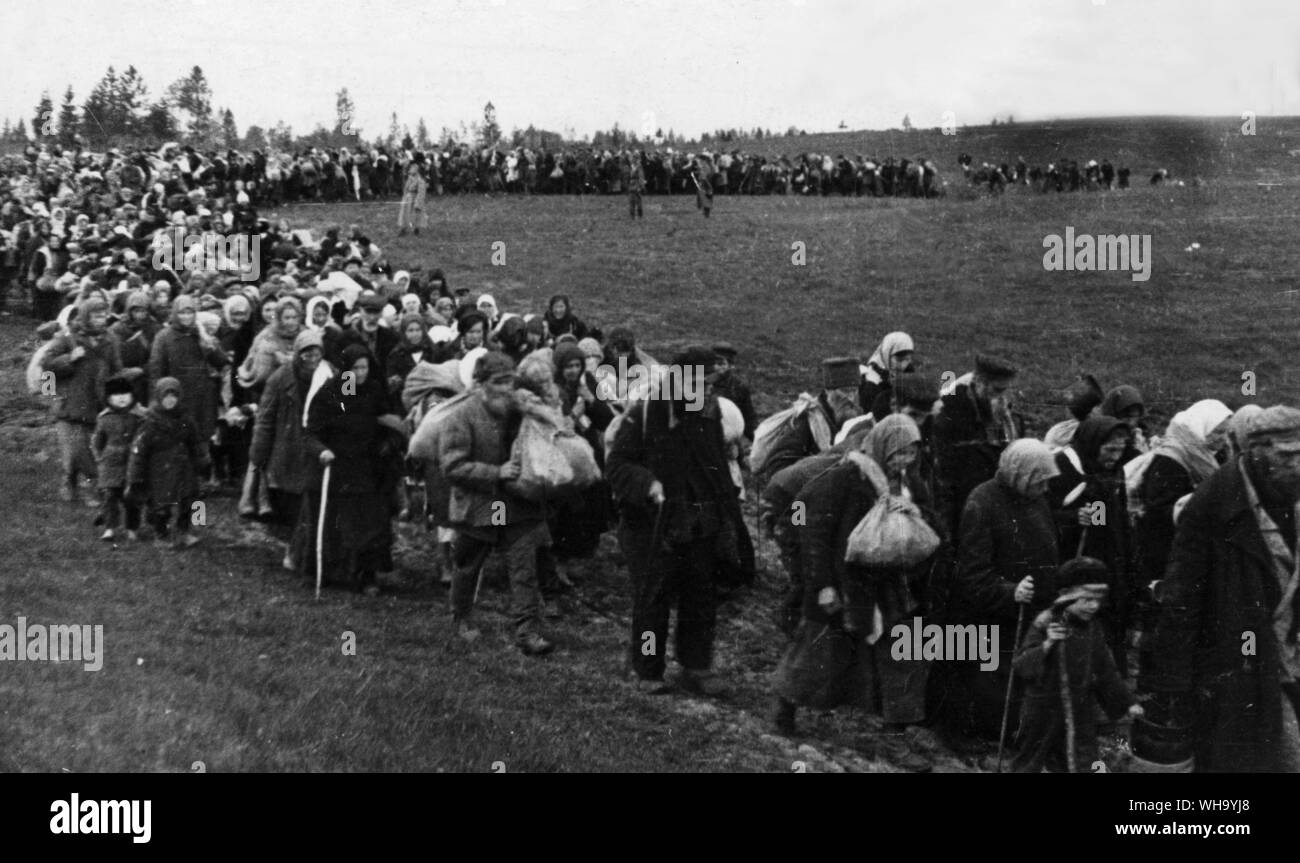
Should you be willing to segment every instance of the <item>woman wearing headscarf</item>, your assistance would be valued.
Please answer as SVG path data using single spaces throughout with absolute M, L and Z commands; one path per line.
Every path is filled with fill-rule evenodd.
M 551 339 L 557 339 L 564 334 L 571 334 L 580 341 L 587 336 L 588 329 L 584 322 L 572 314 L 572 307 L 568 296 L 563 294 L 557 294 L 550 299 L 544 318 Z
M 1070 446 L 1055 454 L 1059 474 L 1049 482 L 1048 497 L 1056 517 L 1060 538 L 1060 556 L 1063 561 L 1080 556 L 1102 561 L 1106 565 L 1109 575 L 1108 602 L 1099 615 L 1108 643 L 1121 675 L 1127 672 L 1125 640 L 1136 592 L 1134 546 L 1127 506 L 1125 475 L 1120 461 L 1129 444 L 1130 428 L 1120 420 L 1110 416 L 1090 416 L 1080 422 Z
M 480 312 L 470 311 L 460 316 L 458 327 L 459 337 L 440 346 L 436 362 L 442 362 L 448 359 L 462 359 L 471 351 L 485 346 L 488 329 L 486 318 Z
M 117 345 L 123 369 L 138 368 L 141 372 L 132 380 L 133 392 L 137 404 L 147 406 L 149 390 L 147 379 L 143 372 L 147 367 L 153 340 L 161 327 L 150 313 L 151 299 L 148 293 L 142 290 L 133 292 L 127 297 L 124 316 L 108 328 L 108 335 Z
M 391 520 L 393 513 L 394 489 L 401 476 L 404 447 L 401 419 L 392 413 L 384 381 L 371 377 L 372 360 L 366 346 L 354 343 L 342 351 L 340 374 L 322 387 L 310 401 L 304 444 L 315 465 L 304 498 L 292 555 L 303 577 L 316 576 L 316 543 L 324 467 L 330 467 L 329 485 L 325 491 L 325 530 L 321 533 L 324 583 L 349 585 L 369 595 L 377 594 L 376 572 L 393 569 Z
M 253 398 L 260 398 L 261 390 L 266 381 L 277 368 L 293 359 L 293 344 L 302 327 L 303 315 L 301 303 L 295 297 L 283 297 L 275 304 L 274 323 L 265 327 L 258 333 L 244 362 L 239 368 L 237 378 L 239 385 L 250 391 Z
M 329 297 L 322 295 L 317 295 L 309 300 L 306 307 L 305 326 L 319 333 L 327 355 L 334 355 L 336 345 L 343 333 L 342 327 L 334 320 L 331 313 L 332 303 Z
M 209 372 L 226 368 L 230 362 L 219 344 L 202 333 L 196 324 L 197 308 L 193 295 L 180 295 L 173 301 L 171 318 L 167 326 L 154 338 L 148 364 L 148 378 L 153 385 L 163 378 L 170 377 L 179 381 L 181 389 L 181 409 L 189 413 L 193 420 L 201 450 L 200 463 L 210 464 L 209 443 L 216 426 L 218 397 Z
M 968 497 L 961 516 L 956 568 L 944 622 L 962 625 L 997 625 L 1000 635 L 997 673 L 981 672 L 978 662 L 946 663 L 950 684 L 942 693 L 948 730 L 960 734 L 976 733 L 997 738 L 1017 634 L 1017 624 L 1049 606 L 1055 595 L 1055 574 L 1059 564 L 1058 534 L 1047 493 L 1050 480 L 1060 473 L 1053 454 L 1042 441 L 1024 438 L 1011 442 L 1001 454 L 995 476 L 977 486 Z M 1019 714 L 1013 703 L 1011 716 Z
M 276 369 L 265 384 L 256 415 L 248 461 L 263 479 L 268 489 L 273 511 L 273 531 L 287 543 L 284 568 L 296 569 L 290 534 L 299 520 L 303 493 L 310 484 L 316 468 L 305 442 L 304 408 L 313 380 L 322 364 L 323 347 L 319 332 L 304 330 L 295 338 L 292 361 Z M 328 377 L 329 370 L 327 366 L 323 374 Z
M 897 499 L 891 506 L 923 505 L 923 488 L 910 482 L 909 471 L 919 451 L 920 432 L 913 419 L 897 413 L 886 417 L 864 437 L 862 448 L 813 478 L 797 495 L 806 507 L 806 523 L 800 538 L 801 565 L 807 589 L 804 595 L 803 620 L 775 675 L 778 698 L 777 726 L 784 734 L 794 733 L 797 705 L 826 709 L 845 703 L 873 709 L 878 691 L 887 733 L 900 736 L 889 742 L 901 745 L 902 729 L 925 718 L 926 662 L 899 660 L 891 656 L 892 639 L 886 636 L 897 622 L 909 619 L 918 608 L 909 587 L 909 569 L 867 567 L 845 561 L 850 535 L 886 490 Z M 925 761 L 911 755 L 912 769 L 926 769 Z
M 1234 420 L 1232 413 L 1221 401 L 1205 398 L 1173 416 L 1141 477 L 1139 491 L 1140 507 L 1135 516 L 1135 534 L 1140 566 L 1140 585 L 1143 589 L 1164 577 L 1176 531 L 1174 514 L 1178 503 L 1218 469 L 1227 456 L 1229 430 Z M 1152 605 L 1148 599 L 1142 610 L 1143 624 L 1151 623 Z
M 406 378 L 418 363 L 422 361 L 433 362 L 436 349 L 428 334 L 423 316 L 418 313 L 407 313 L 402 316 L 398 328 L 401 341 L 387 356 L 386 369 L 389 376 L 387 383 L 391 396 L 395 398 L 401 393 Z
M 501 314 L 497 305 L 491 294 L 481 294 L 478 299 L 475 306 L 476 310 L 486 319 L 488 331 L 495 329 L 501 318 Z
M 594 376 L 585 371 L 582 351 L 575 345 L 566 343 L 556 347 L 554 381 L 558 388 L 561 411 L 576 433 L 590 444 L 599 467 L 604 467 L 604 433 L 615 415 L 607 404 L 595 396 L 596 384 Z M 562 564 L 577 558 L 589 558 L 596 550 L 602 533 L 608 528 L 611 511 L 610 487 L 604 480 L 555 502 L 550 521 L 554 557 Z M 560 580 L 567 580 L 566 574 L 560 574 Z
M 889 396 L 892 376 L 913 370 L 914 344 L 912 338 L 904 332 L 891 332 L 884 337 L 865 365 L 861 367 L 861 382 L 859 386 L 859 404 L 864 413 L 869 411 L 878 422 L 892 412 Z
M 1125 464 L 1139 455 L 1149 451 L 1150 447 L 1145 421 L 1145 404 L 1142 394 L 1132 385 L 1120 385 L 1108 391 L 1098 410 L 1101 415 L 1116 418 L 1125 423 L 1131 431 L 1130 441 L 1120 464 Z

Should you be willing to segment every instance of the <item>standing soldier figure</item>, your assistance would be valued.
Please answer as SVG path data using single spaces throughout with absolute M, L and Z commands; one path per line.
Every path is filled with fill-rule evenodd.
M 642 201 L 642 196 L 645 186 L 645 178 L 642 161 L 642 157 L 640 151 L 634 151 L 628 154 L 629 163 L 628 186 L 630 217 L 634 219 L 643 218 Z
M 702 210 L 705 217 L 709 217 L 713 200 L 713 190 L 711 182 L 711 178 L 714 172 L 712 161 L 705 153 L 695 157 L 690 170 L 697 189 L 697 209 Z

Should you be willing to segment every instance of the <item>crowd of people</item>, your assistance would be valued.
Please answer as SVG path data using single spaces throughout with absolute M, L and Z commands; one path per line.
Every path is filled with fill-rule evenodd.
M 45 210 L 24 242 L 43 342 L 28 370 L 32 391 L 51 397 L 61 455 L 58 495 L 93 507 L 104 541 L 170 541 L 181 550 L 200 542 L 195 504 L 224 485 L 239 495 L 238 514 L 264 522 L 283 545 L 282 566 L 303 578 L 374 594 L 393 563 L 394 525 L 409 520 L 429 527 L 431 577 L 447 585 L 455 637 L 477 641 L 476 603 L 483 566 L 494 552 L 509 571 L 511 623 L 518 649 L 533 657 L 553 650 L 547 620 L 553 596 L 582 587 L 572 563 L 593 558 L 603 534 L 614 530 L 630 574 L 629 676 L 643 692 L 726 693 L 714 661 L 720 594 L 752 584 L 760 567 L 742 508 L 752 473 L 763 533 L 775 540 L 789 585 L 775 612 L 790 642 L 773 676 L 775 727 L 796 734 L 799 710 L 858 703 L 883 714 L 887 754 L 910 769 L 926 769 L 923 728 L 959 749 L 978 739 L 1012 743 L 1015 771 L 1074 770 L 1098 760 L 1099 712 L 1134 719 L 1134 753 L 1153 765 L 1193 760 L 1199 771 L 1297 770 L 1300 569 L 1295 541 L 1300 490 L 1300 409 L 1195 401 L 1154 434 L 1139 390 L 1082 379 L 1068 390 L 1061 423 L 1033 438 L 1009 397 L 1019 370 L 988 354 L 942 388 L 915 370 L 919 347 L 908 333 L 888 333 L 868 356 L 827 358 L 819 387 L 760 423 L 731 344 L 692 344 L 661 364 L 626 326 L 595 327 L 564 294 L 532 313 L 509 312 L 436 270 L 396 271 L 361 229 L 330 228 L 321 239 L 258 218 L 245 186 L 227 199 L 197 188 L 106 201 L 98 180 L 65 173 L 43 199 L 13 175 L 4 213 Z M 154 267 L 151 256 L 171 228 L 261 237 L 262 270 Z M 898 655 L 894 627 L 913 620 L 1003 634 L 991 664 L 966 656 Z M 860 564 L 861 527 L 879 505 L 934 534 L 923 560 Z M 596 467 L 590 480 L 538 493 L 537 466 L 520 454 L 538 423 L 551 450 Z M 667 676 L 672 612 L 678 675 Z

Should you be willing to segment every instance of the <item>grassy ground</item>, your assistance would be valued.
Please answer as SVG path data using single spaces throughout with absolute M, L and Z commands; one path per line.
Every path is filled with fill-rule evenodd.
M 723 609 L 718 662 L 735 691 L 724 701 L 638 695 L 620 679 L 627 616 L 626 577 L 611 538 L 580 575 L 584 586 L 555 628 L 559 649 L 545 660 L 526 660 L 509 646 L 500 591 L 485 591 L 489 637 L 471 647 L 450 644 L 444 590 L 429 584 L 429 556 L 423 535 L 403 528 L 387 595 L 376 600 L 331 593 L 320 603 L 278 567 L 281 552 L 261 531 L 238 522 L 231 497 L 212 498 L 203 544 L 188 552 L 98 543 L 87 512 L 55 499 L 57 448 L 43 402 L 26 394 L 21 373 L 34 344 L 25 318 L 0 322 L 0 465 L 7 515 L 0 528 L 0 621 L 103 624 L 107 651 L 101 672 L 53 663 L 0 663 L 0 770 L 175 770 L 355 770 L 489 771 L 499 760 L 507 771 L 744 770 L 893 770 L 868 743 L 875 719 L 844 712 L 804 719 L 805 734 L 792 742 L 767 734 L 767 680 L 784 642 L 769 620 L 782 577 L 769 545 L 763 549 L 761 584 Z M 1203 187 L 1136 188 L 1125 193 L 971 198 L 957 189 L 943 202 L 718 197 L 713 219 L 701 219 L 689 197 L 648 198 L 645 221 L 630 224 L 621 198 L 434 199 L 430 229 L 419 237 L 395 237 L 396 203 L 295 207 L 277 213 L 310 227 L 359 222 L 397 266 L 444 267 L 451 283 L 493 293 L 503 310 L 540 309 L 551 293 L 570 293 L 580 316 L 606 327 L 632 325 L 652 354 L 665 355 L 688 342 L 726 339 L 736 344 L 762 413 L 814 385 L 822 356 L 868 353 L 889 329 L 911 332 L 928 373 L 965 372 L 978 349 L 1004 354 L 1022 366 L 1021 403 L 1042 428 L 1064 415 L 1055 393 L 1080 371 L 1139 386 L 1162 417 L 1203 396 L 1242 403 L 1242 371 L 1256 372 L 1258 402 L 1298 401 L 1300 379 L 1286 352 L 1297 322 L 1300 200 L 1284 189 L 1260 189 L 1255 171 L 1242 169 L 1259 140 L 1226 141 L 1218 179 Z M 1080 234 L 1151 233 L 1155 257 L 1150 282 L 1133 283 L 1127 273 L 1044 272 L 1042 239 L 1071 225 Z M 1300 135 L 1269 140 L 1268 178 L 1294 185 L 1300 161 L 1285 155 Z M 1179 140 L 1177 127 L 1126 137 L 1124 146 Z M 978 769 L 939 751 L 937 770 Z M 357 655 L 342 655 L 343 633 L 356 634 Z M 806 265 L 791 264 L 794 242 L 806 243 Z M 491 263 L 496 241 L 505 242 L 505 266 Z

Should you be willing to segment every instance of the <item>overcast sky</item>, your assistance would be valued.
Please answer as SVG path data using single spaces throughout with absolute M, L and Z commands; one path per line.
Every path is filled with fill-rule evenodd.
M 230 106 L 239 129 L 287 121 L 298 134 L 333 122 L 336 90 L 347 85 L 357 108 L 356 124 L 368 139 L 386 132 L 392 110 L 413 132 L 420 116 L 433 134 L 481 119 L 484 103 L 493 101 L 502 130 L 529 125 L 582 135 L 613 124 L 639 131 L 647 124 L 693 136 L 716 128 L 797 126 L 812 131 L 896 127 L 906 112 L 917 126 L 941 126 L 946 110 L 960 123 L 982 124 L 1013 113 L 1017 119 L 1148 114 L 1300 114 L 1300 0 L 786 0 L 369 0 L 289 2 L 258 0 L 7 0 L 0 52 L 0 117 L 31 119 L 42 90 L 49 89 L 57 106 L 68 83 L 79 105 L 108 66 L 136 65 L 155 97 L 197 63 L 210 81 L 216 106 Z

